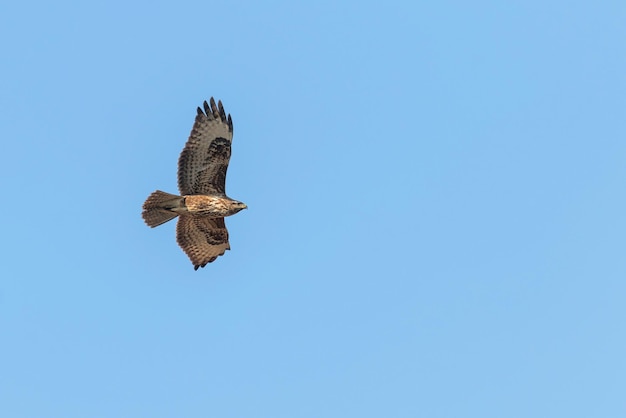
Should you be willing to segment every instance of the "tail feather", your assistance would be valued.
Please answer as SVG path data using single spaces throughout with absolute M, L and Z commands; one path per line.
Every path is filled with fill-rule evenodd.
M 169 221 L 179 215 L 174 209 L 183 207 L 183 198 L 180 196 L 171 194 L 157 190 L 148 197 L 143 206 L 142 217 L 147 225 L 153 228 Z

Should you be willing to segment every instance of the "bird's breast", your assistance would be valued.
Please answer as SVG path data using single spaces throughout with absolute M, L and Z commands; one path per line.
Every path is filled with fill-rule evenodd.
M 223 198 L 213 196 L 199 195 L 189 195 L 185 197 L 185 205 L 189 213 L 195 214 L 203 216 L 220 217 L 226 216 L 228 208 Z

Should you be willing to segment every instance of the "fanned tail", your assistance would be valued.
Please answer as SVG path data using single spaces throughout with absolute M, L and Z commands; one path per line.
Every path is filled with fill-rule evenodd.
M 142 217 L 147 225 L 153 228 L 169 221 L 179 215 L 175 210 L 175 209 L 184 207 L 183 198 L 180 196 L 171 194 L 158 190 L 157 190 L 148 197 L 143 206 Z

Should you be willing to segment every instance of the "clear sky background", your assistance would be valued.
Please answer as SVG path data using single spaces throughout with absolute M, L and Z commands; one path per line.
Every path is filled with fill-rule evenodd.
M 2 203 L 0 289 L 0 416 L 16 418 L 159 417 L 360 417 L 626 417 L 626 3 L 622 1 L 319 1 L 5 2 L 0 5 L 0 115 Z M 142 201 L 156 188 L 176 193 L 176 161 L 191 129 L 197 106 L 212 96 L 222 100 L 236 127 L 227 185 L 229 196 L 247 203 L 250 209 L 228 219 L 232 251 L 197 272 L 175 242 L 174 222 L 152 230 L 140 219 Z

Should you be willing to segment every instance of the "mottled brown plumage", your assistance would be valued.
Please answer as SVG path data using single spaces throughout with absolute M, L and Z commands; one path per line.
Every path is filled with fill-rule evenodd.
M 177 242 L 190 259 L 196 270 L 213 261 L 230 248 L 228 232 L 223 217 L 233 215 L 248 206 L 227 196 L 225 190 L 225 179 L 231 153 L 231 146 L 233 134 L 233 126 L 230 113 L 227 117 L 221 102 L 216 103 L 212 97 L 210 103 L 204 102 L 204 111 L 199 107 L 190 136 L 179 158 L 178 167 L 178 185 L 181 195 L 174 195 L 157 190 L 149 196 L 143 206 L 142 218 L 151 227 L 156 227 L 178 216 L 177 231 Z

